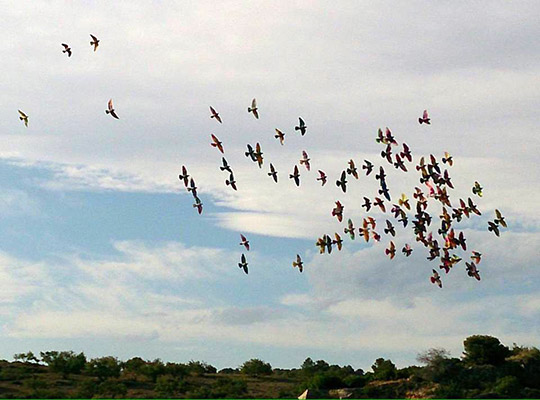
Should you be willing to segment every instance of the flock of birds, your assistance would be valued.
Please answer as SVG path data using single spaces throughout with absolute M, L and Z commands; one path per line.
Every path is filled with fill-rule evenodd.
M 376 230 L 377 226 L 383 226 L 383 235 L 396 237 L 396 225 L 391 221 L 391 217 L 405 229 L 409 226 L 418 242 L 428 251 L 427 261 L 439 260 L 439 269 L 448 274 L 451 269 L 463 259 L 455 251 L 467 249 L 466 239 L 463 233 L 455 230 L 454 224 L 481 213 L 471 197 L 451 203 L 449 189 L 454 189 L 447 167 L 453 167 L 453 157 L 446 151 L 440 163 L 434 155 L 430 155 L 428 162 L 424 156 L 414 166 L 412 152 L 406 143 L 399 144 L 388 127 L 384 132 L 379 128 L 375 141 L 384 146 L 380 155 L 390 166 L 407 174 L 412 167 L 420 174 L 419 185 L 414 188 L 412 201 L 403 192 L 396 203 L 392 203 L 384 166 L 379 166 L 378 173 L 373 174 L 379 185 L 378 196 L 371 198 L 364 196 L 362 207 L 368 213 L 373 208 L 391 216 L 381 223 L 372 216 L 368 215 L 362 219 L 361 227 L 356 228 L 354 222 L 349 218 L 342 232 L 352 240 L 358 236 L 367 241 L 381 242 L 381 236 Z M 376 169 L 375 163 L 365 159 L 360 170 L 352 158 L 334 183 L 345 194 L 351 179 L 358 180 L 362 172 L 368 178 Z M 319 249 L 320 254 L 331 254 L 334 248 L 341 251 L 344 241 L 339 232 L 332 234 L 325 234 L 318 238 L 315 244 Z M 193 207 L 200 215 L 203 211 L 203 203 L 199 197 L 195 180 L 189 174 L 186 166 L 182 166 L 179 178 L 194 199 Z M 237 190 L 236 180 L 232 169 L 224 156 L 225 152 L 223 143 L 212 133 L 210 146 L 216 148 L 222 155 L 220 170 L 229 172 L 229 177 L 224 182 L 234 190 Z M 465 264 L 467 275 L 480 281 L 480 274 L 477 266 L 481 261 L 482 253 L 473 250 Z M 293 180 L 296 186 L 300 186 L 300 167 L 304 166 L 308 173 L 311 169 L 310 157 L 304 149 L 302 157 L 289 175 L 289 179 Z M 262 168 L 264 159 L 260 144 L 256 143 L 255 148 L 248 143 L 245 156 Z M 499 236 L 502 228 L 506 228 L 507 224 L 501 212 L 496 209 L 494 220 L 488 222 L 487 230 Z M 430 227 L 435 217 L 427 212 L 429 200 L 440 203 L 441 213 L 438 217 L 438 227 Z M 345 206 L 338 199 L 330 214 L 341 223 L 343 219 Z M 392 239 L 383 252 L 392 260 L 396 256 L 397 248 Z M 246 110 L 259 120 L 259 111 L 255 97 Z M 432 269 L 431 282 L 442 288 L 441 275 L 436 269 Z M 307 125 L 300 116 L 298 125 L 293 128 L 303 136 L 307 133 Z M 483 188 L 476 180 L 471 190 L 474 196 L 483 197 Z M 322 170 L 318 170 L 317 180 L 324 187 L 328 181 L 328 175 Z M 301 257 L 298 253 L 291 265 L 302 272 L 304 265 Z M 270 162 L 268 175 L 276 184 L 278 181 L 278 172 Z M 238 267 L 248 274 L 248 260 L 243 252 Z M 110 98 L 105 113 L 119 119 Z M 222 118 L 214 108 L 210 106 L 210 118 L 222 124 Z M 426 109 L 418 120 L 419 124 L 432 124 Z M 413 252 L 411 244 L 405 243 L 400 251 L 408 258 Z M 285 133 L 276 128 L 274 137 L 284 146 Z M 249 252 L 250 248 L 249 240 L 242 233 L 240 244 Z M 28 127 L 29 116 L 19 109 L 19 119 Z M 92 39 L 90 44 L 96 52 L 100 42 L 94 35 L 90 35 Z M 70 58 L 73 52 L 68 44 L 62 43 L 63 51 Z

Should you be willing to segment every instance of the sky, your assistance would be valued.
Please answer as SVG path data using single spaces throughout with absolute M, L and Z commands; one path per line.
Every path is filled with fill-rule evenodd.
M 533 1 L 446 2 L 288 1 L 258 2 L 232 1 L 4 2 L 0 19 L 2 73 L 0 86 L 0 359 L 25 351 L 72 350 L 93 357 L 113 355 L 125 360 L 136 356 L 180 362 L 203 360 L 219 368 L 236 367 L 255 357 L 282 368 L 298 368 L 306 357 L 368 370 L 377 357 L 389 358 L 400 367 L 414 364 L 417 353 L 440 346 L 459 358 L 465 337 L 475 334 L 495 335 L 505 344 L 540 345 L 540 272 L 537 267 L 540 244 L 540 186 L 538 116 L 540 105 L 540 3 Z M 443 290 L 430 283 L 432 264 L 416 242 L 411 258 L 399 254 L 391 262 L 384 253 L 389 237 L 376 244 L 345 238 L 343 251 L 321 255 L 314 244 L 318 237 L 345 228 L 329 214 L 338 199 L 345 205 L 345 219 L 362 220 L 362 196 L 374 197 L 378 183 L 370 176 L 352 180 L 345 195 L 333 183 L 352 157 L 359 166 L 364 158 L 385 167 L 394 202 L 402 192 L 411 197 L 419 175 L 394 171 L 380 156 L 381 146 L 375 142 L 377 129 L 387 127 L 412 149 L 415 163 L 421 156 L 453 154 L 451 200 L 469 196 L 475 180 L 484 186 L 484 197 L 475 199 L 483 216 L 461 222 L 470 249 L 482 252 L 480 283 L 466 275 L 464 261 L 443 277 Z M 212 132 L 221 139 L 238 182 L 237 193 L 224 184 L 227 174 L 220 171 L 221 154 L 209 145 Z M 178 176 L 184 164 L 197 183 L 205 211 L 199 216 Z M 311 155 L 312 171 L 302 169 L 299 189 L 287 178 L 304 149 Z M 509 225 L 498 238 L 486 229 L 496 207 L 503 212 Z M 248 276 L 238 269 L 240 232 L 250 239 Z M 247 144 L 261 143 L 265 159 L 262 170 L 243 155 Z M 397 229 L 396 246 L 415 241 L 411 230 Z M 309 127 L 304 137 L 293 131 L 300 115 Z M 266 174 L 270 161 L 280 173 L 277 186 Z M 257 98 L 260 120 L 246 112 L 252 98 Z M 430 110 L 431 126 L 417 124 L 424 108 Z M 291 266 L 297 253 L 305 260 L 303 274 Z M 103 113 L 111 97 L 120 120 Z M 330 176 L 324 188 L 315 180 L 319 168 Z M 102 40 L 96 53 L 90 48 L 90 32 Z M 273 137 L 275 127 L 286 133 L 284 147 Z M 209 105 L 219 111 L 223 125 L 210 118 Z M 30 116 L 28 128 L 18 119 L 18 108 Z M 61 42 L 71 45 L 73 56 L 63 55 Z M 380 224 L 386 218 L 374 212 Z

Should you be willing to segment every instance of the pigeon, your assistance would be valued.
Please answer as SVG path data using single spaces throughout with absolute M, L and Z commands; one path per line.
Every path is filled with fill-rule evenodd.
M 182 166 L 182 172 L 179 176 L 179 178 L 181 181 L 183 180 L 185 187 L 188 187 L 188 183 L 189 183 L 188 179 L 190 176 L 187 171 L 186 167 L 184 166 Z
M 255 156 L 255 152 L 250 144 L 247 144 L 247 147 L 248 151 L 244 153 L 246 157 L 250 157 L 253 162 L 257 162 L 257 157 Z
M 482 197 L 483 195 L 483 191 L 482 193 L 483 188 L 482 187 L 479 183 L 478 181 L 475 181 L 472 189 L 472 193 L 478 195 L 476 196 Z
M 403 192 L 400 199 L 398 199 L 398 204 L 401 206 L 403 206 L 409 210 L 410 210 L 410 207 L 409 200 L 405 194 Z
M 336 245 L 338 249 L 339 252 L 340 250 L 341 252 L 342 246 L 343 241 L 340 236 L 336 231 L 335 234 L 335 240 L 332 241 L 332 243 Z
M 385 150 L 381 151 L 381 157 L 386 159 L 391 165 L 392 163 L 392 148 L 390 144 L 388 144 Z
M 302 272 L 303 270 L 303 262 L 299 254 L 297 254 L 296 259 L 297 260 L 292 263 L 293 267 L 298 267 L 299 271 Z
M 214 108 L 211 106 L 210 105 L 210 109 L 212 116 L 211 114 L 210 118 L 214 118 L 220 123 L 222 123 L 222 119 L 221 118 Z
M 195 203 L 193 205 L 194 208 L 197 208 L 198 214 L 201 214 L 203 210 L 203 204 L 199 198 L 195 195 L 194 194 L 194 199 Z
M 385 250 L 385 254 L 388 255 L 390 259 L 393 259 L 395 255 L 395 250 L 396 252 L 395 246 L 393 242 L 394 241 L 390 241 L 389 247 L 386 249 Z
M 332 216 L 336 216 L 339 222 L 342 222 L 343 215 L 343 211 L 344 207 L 340 202 L 341 201 L 337 201 L 335 202 L 336 206 L 332 211 Z
M 323 237 L 324 241 L 325 241 L 326 249 L 329 255 L 330 253 L 331 255 L 332 249 L 333 241 L 330 236 L 325 234 Z
M 364 164 L 361 168 L 366 170 L 366 176 L 368 176 L 372 171 L 374 166 L 373 165 L 370 161 L 366 160 L 364 160 Z
M 193 178 L 191 178 L 190 181 L 190 185 L 191 186 L 187 187 L 188 192 L 191 192 L 195 198 L 197 195 L 197 188 L 195 182 Z
M 99 45 L 100 40 L 97 39 L 94 35 L 90 34 L 92 41 L 91 40 L 90 45 L 94 47 L 94 52 L 96 51 Z
M 397 145 L 397 143 L 389 128 L 387 126 L 385 129 L 385 144 L 388 144 Z
M 407 172 L 407 169 L 398 153 L 395 157 L 395 158 L 394 166 L 397 170 L 398 168 L 405 172 Z
M 72 53 L 70 46 L 68 44 L 62 43 L 62 45 L 64 48 L 65 49 L 61 51 L 64 53 L 67 53 L 68 57 L 71 57 Z
M 324 186 L 325 185 L 327 181 L 327 177 L 324 171 L 320 170 L 318 170 L 319 176 L 319 178 L 316 178 L 317 181 L 321 181 L 322 185 L 320 186 Z
M 375 201 L 373 203 L 374 206 L 378 206 L 384 214 L 385 211 L 386 213 L 386 209 L 384 205 L 384 201 L 381 199 L 377 197 L 375 197 Z
M 268 176 L 271 176 L 276 184 L 278 181 L 277 172 L 271 162 L 270 164 L 270 173 L 269 171 Z
M 19 119 L 24 122 L 25 126 L 28 127 L 28 117 L 23 111 L 19 110 L 18 109 L 19 115 L 20 113 Z
M 386 175 L 383 167 L 381 166 L 380 165 L 379 173 L 375 175 L 376 180 L 379 180 L 381 182 L 385 181 Z
M 240 234 L 241 238 L 241 242 L 238 244 L 245 247 L 248 252 L 250 249 L 250 247 L 249 242 L 243 234 Z
M 364 204 L 362 204 L 361 208 L 366 208 L 366 212 L 370 212 L 369 211 L 371 208 L 371 202 L 369 198 L 365 197 L 363 197 L 364 201 Z
M 281 131 L 279 129 L 275 128 L 276 134 L 273 136 L 277 139 L 279 139 L 281 145 L 285 144 L 284 143 L 284 138 L 285 134 Z
M 430 278 L 431 282 L 431 283 L 436 284 L 440 287 L 438 288 L 442 288 L 442 282 L 438 273 L 435 269 L 432 270 L 433 274 Z
M 232 173 L 232 170 L 227 161 L 223 156 L 222 159 L 222 165 L 223 166 L 219 167 L 221 171 L 229 171 L 227 172 Z
M 298 170 L 298 166 L 296 165 L 295 165 L 293 174 L 289 174 L 289 178 L 292 179 L 294 179 L 296 186 L 300 186 L 300 175 Z
M 481 280 L 478 269 L 477 268 L 475 263 L 473 261 L 472 263 L 466 262 L 466 269 L 468 276 L 473 277 L 479 281 Z
M 319 237 L 315 245 L 320 248 L 319 249 L 320 254 L 324 254 L 326 249 L 326 237 L 327 235 L 322 236 L 324 237 Z
M 348 219 L 348 224 L 347 228 L 344 228 L 344 233 L 349 234 L 349 235 L 352 241 L 353 240 L 355 239 L 355 229 L 353 223 L 351 219 Z
M 402 157 L 400 158 L 406 159 L 410 162 L 412 162 L 412 155 L 408 146 L 405 142 L 401 145 L 403 146 L 403 151 L 398 154 Z
M 258 111 L 257 103 L 255 98 L 253 98 L 251 105 L 251 107 L 248 107 L 247 111 L 250 112 L 252 112 L 255 118 L 257 119 L 259 118 Z
M 482 254 L 481 253 L 476 251 L 472 251 L 472 255 L 470 257 L 473 261 L 475 264 L 479 264 L 481 262 L 481 258 Z
M 119 119 L 119 118 L 116 113 L 114 109 L 112 99 L 110 99 L 108 103 L 108 109 L 106 110 L 105 111 L 106 114 L 110 114 L 113 117 L 117 119 Z
M 241 261 L 242 262 L 238 263 L 239 268 L 243 269 L 246 274 L 248 274 L 248 264 L 246 258 L 244 254 L 242 254 L 241 257 Z
M 430 118 L 429 118 L 427 110 L 425 110 L 423 111 L 423 115 L 420 119 L 419 117 L 418 120 L 420 124 L 424 123 L 426 124 L 430 124 Z
M 302 136 L 304 136 L 306 132 L 307 127 L 305 124 L 304 120 L 300 117 L 299 118 L 299 126 L 295 126 L 295 131 L 300 131 Z
M 213 141 L 211 144 L 212 147 L 216 147 L 221 153 L 224 153 L 224 151 L 222 143 L 214 134 L 211 134 L 212 141 Z
M 263 160 L 263 156 L 262 158 L 263 152 L 261 151 L 261 147 L 259 143 L 257 141 L 256 146 L 256 151 L 253 153 L 258 164 L 259 168 L 262 168 Z
M 501 225 L 506 228 L 507 226 L 506 222 L 500 211 L 497 209 L 495 209 L 496 216 L 497 218 L 493 221 L 496 223 Z
M 386 222 L 387 228 L 384 228 L 384 233 L 387 234 L 391 234 L 394 238 L 396 234 L 395 232 L 395 229 L 391 222 L 387 219 Z
M 310 159 L 306 151 L 303 151 L 302 154 L 302 159 L 300 159 L 299 163 L 302 164 L 304 164 L 308 172 L 309 170 L 310 172 Z
M 492 231 L 498 238 L 500 236 L 500 232 L 497 224 L 491 221 L 488 221 L 488 231 Z
M 447 163 L 449 166 L 453 166 L 453 157 L 447 152 L 445 152 L 443 157 L 442 160 L 443 163 Z
M 406 257 L 409 257 L 411 254 L 413 250 L 409 244 L 405 244 L 405 245 L 402 249 L 403 255 L 404 253 Z
M 355 165 L 354 160 L 350 159 L 348 163 L 349 166 L 346 171 L 347 173 L 347 174 L 351 175 L 356 178 L 354 179 L 359 179 L 359 178 L 356 166 Z
M 339 180 L 336 180 L 336 184 L 339 188 L 340 186 L 342 190 L 345 194 L 347 188 L 346 186 L 347 182 L 346 177 L 346 172 L 344 171 L 342 171 L 341 176 Z
M 229 184 L 232 188 L 232 189 L 236 191 L 237 189 L 236 182 L 233 173 L 231 172 L 228 180 L 225 181 L 226 185 L 229 186 Z

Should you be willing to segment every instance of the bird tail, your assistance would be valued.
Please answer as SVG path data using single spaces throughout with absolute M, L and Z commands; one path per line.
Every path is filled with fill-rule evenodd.
M 295 131 L 300 130 L 300 127 L 296 126 L 295 127 Z

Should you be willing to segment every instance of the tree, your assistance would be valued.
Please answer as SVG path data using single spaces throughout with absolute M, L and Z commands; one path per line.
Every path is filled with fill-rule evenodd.
M 262 375 L 270 375 L 272 372 L 272 368 L 270 364 L 263 361 L 259 359 L 252 359 L 245 362 L 240 368 L 240 372 L 244 374 L 253 376 Z
M 86 367 L 86 371 L 88 375 L 97 377 L 101 382 L 109 378 L 115 378 L 119 377 L 121 369 L 121 365 L 116 357 L 108 356 L 104 357 L 93 359 L 87 363 Z
M 486 335 L 474 335 L 465 339 L 464 344 L 464 349 L 463 358 L 466 363 L 470 365 L 485 365 L 485 364 L 497 366 L 502 364 L 511 353 L 509 348 L 500 343 L 499 339 Z
M 25 363 L 30 362 L 35 362 L 35 363 L 39 362 L 39 359 L 33 354 L 34 353 L 30 351 L 26 353 L 20 353 L 16 354 L 13 356 L 15 360 L 19 360 Z
M 375 380 L 390 380 L 395 379 L 397 370 L 394 364 L 390 360 L 386 360 L 382 358 L 378 358 L 372 366 L 372 369 L 374 374 L 373 376 Z
M 450 354 L 446 349 L 440 348 L 432 348 L 424 352 L 418 354 L 416 358 L 418 362 L 429 366 L 435 364 L 441 360 L 449 358 Z
M 43 362 L 47 364 L 51 371 L 61 373 L 65 378 L 70 373 L 77 374 L 82 371 L 86 364 L 86 357 L 84 353 L 76 354 L 72 351 L 65 351 L 61 352 L 55 351 L 39 352 Z

